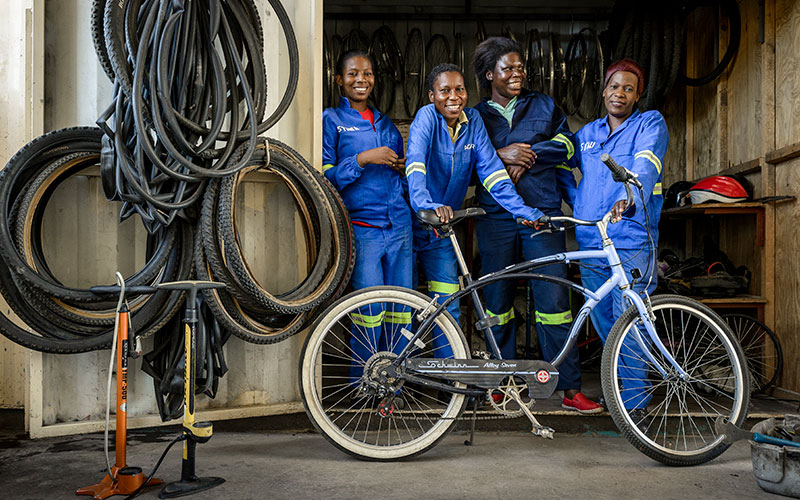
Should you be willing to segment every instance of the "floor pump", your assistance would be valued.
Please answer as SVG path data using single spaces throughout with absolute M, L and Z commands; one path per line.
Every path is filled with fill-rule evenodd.
M 182 430 L 185 436 L 180 480 L 166 485 L 159 494 L 159 498 L 172 498 L 182 496 L 209 489 L 221 484 L 226 480 L 218 477 L 197 477 L 195 473 L 195 457 L 197 444 L 206 442 L 211 438 L 213 431 L 212 422 L 198 422 L 195 418 L 195 378 L 196 356 L 196 329 L 198 321 L 198 315 L 196 300 L 198 291 L 205 289 L 224 288 L 225 284 L 206 281 L 181 281 L 158 284 L 158 289 L 180 290 L 186 292 L 186 302 L 184 324 L 185 357 L 184 396 L 184 418 Z
M 118 319 L 116 329 L 116 417 L 115 440 L 115 464 L 110 469 L 100 483 L 77 490 L 75 494 L 93 496 L 95 500 L 102 500 L 113 495 L 128 495 L 139 489 L 146 480 L 146 476 L 140 467 L 128 466 L 126 462 L 128 374 L 128 358 L 131 351 L 129 337 L 129 310 L 125 301 L 126 288 L 122 285 L 117 287 L 101 287 L 112 289 L 121 295 L 117 308 Z M 163 484 L 162 480 L 153 478 L 148 482 L 148 486 Z M 135 292 L 137 287 L 130 287 L 128 293 Z

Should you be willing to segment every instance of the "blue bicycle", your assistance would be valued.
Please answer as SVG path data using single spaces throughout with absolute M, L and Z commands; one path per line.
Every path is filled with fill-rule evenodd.
M 750 392 L 749 374 L 741 347 L 725 322 L 709 308 L 690 298 L 673 295 L 650 296 L 633 292 L 607 229 L 612 217 L 610 212 L 599 221 L 586 221 L 567 216 L 551 217 L 550 223 L 595 226 L 605 243 L 602 250 L 567 252 L 519 263 L 476 280 L 471 277 L 451 226 L 461 220 L 484 213 L 480 208 L 460 209 L 448 224 L 441 224 L 433 211 L 419 211 L 420 220 L 453 243 L 461 275 L 461 289 L 442 304 L 416 291 L 389 286 L 361 289 L 342 298 L 320 315 L 305 344 L 300 367 L 301 394 L 308 416 L 320 433 L 336 447 L 361 459 L 387 461 L 411 457 L 431 449 L 454 427 L 470 397 L 485 401 L 503 416 L 525 415 L 532 422 L 534 435 L 552 438 L 553 430 L 539 423 L 531 410 L 536 399 L 547 399 L 554 393 L 558 378 L 558 366 L 574 346 L 583 325 L 595 305 L 617 286 L 631 305 L 613 326 L 603 351 L 601 381 L 608 410 L 622 434 L 641 452 L 667 465 L 694 465 L 713 459 L 729 447 L 713 425 L 719 415 L 740 427 L 746 417 Z M 490 329 L 499 319 L 485 315 L 478 291 L 484 286 L 502 279 L 542 279 L 571 288 L 586 298 L 573 323 L 567 340 L 554 360 L 503 360 Z M 613 275 L 598 290 L 590 290 L 567 280 L 536 273 L 536 269 L 556 263 L 567 263 L 590 259 L 605 259 Z M 460 327 L 445 309 L 452 301 L 469 296 L 479 317 L 474 326 L 485 335 L 491 353 L 472 356 Z M 607 163 L 617 181 L 626 183 L 629 207 L 633 201 L 631 185 L 641 188 L 634 174 L 608 159 Z

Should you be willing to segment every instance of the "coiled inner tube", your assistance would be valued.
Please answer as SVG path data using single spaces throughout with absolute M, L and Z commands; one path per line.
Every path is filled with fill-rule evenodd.
M 287 110 L 296 90 L 298 74 L 298 52 L 294 32 L 285 10 L 278 0 L 268 0 L 284 31 L 290 60 L 287 87 L 277 109 L 266 118 L 267 77 L 263 55 L 264 43 L 260 16 L 253 0 L 209 0 L 201 2 L 162 2 L 154 0 L 94 1 L 92 24 L 96 48 L 103 67 L 112 67 L 115 84 L 114 101 L 97 121 L 106 134 L 103 174 L 107 197 L 124 201 L 121 219 L 137 213 L 151 232 L 170 224 L 176 216 L 187 216 L 186 210 L 201 199 L 207 179 L 223 177 L 241 170 L 255 151 L 256 138 L 277 122 Z M 103 3 L 103 45 L 97 42 L 99 3 Z M 244 142 L 248 149 L 235 161 L 231 161 L 233 153 Z

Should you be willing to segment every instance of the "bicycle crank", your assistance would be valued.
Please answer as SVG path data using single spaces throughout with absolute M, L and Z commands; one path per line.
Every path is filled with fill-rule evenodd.
M 553 439 L 554 435 L 554 431 L 552 428 L 542 425 L 535 417 L 530 410 L 524 403 L 516 387 L 510 387 L 508 390 L 508 394 L 514 399 L 531 422 L 533 427 L 531 432 L 536 436 Z

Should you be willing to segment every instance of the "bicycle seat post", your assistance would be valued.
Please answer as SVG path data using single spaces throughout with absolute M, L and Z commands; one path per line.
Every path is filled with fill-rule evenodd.
M 195 456 L 197 443 L 206 443 L 211 437 L 213 432 L 212 422 L 196 422 L 195 417 L 195 393 L 196 349 L 196 328 L 198 321 L 198 316 L 196 302 L 198 291 L 206 289 L 224 288 L 225 284 L 207 281 L 181 281 L 158 284 L 159 289 L 186 291 L 184 324 L 185 346 L 184 401 L 184 420 L 182 430 L 185 437 L 180 480 L 166 485 L 159 494 L 159 498 L 173 498 L 209 489 L 223 483 L 225 479 L 217 477 L 196 477 L 195 472 Z

